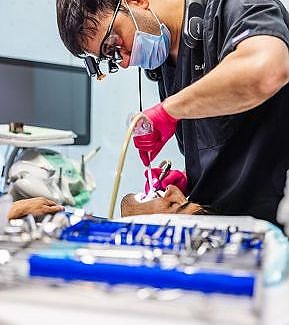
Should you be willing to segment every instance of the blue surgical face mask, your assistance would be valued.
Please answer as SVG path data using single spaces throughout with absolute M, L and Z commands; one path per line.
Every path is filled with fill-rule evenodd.
M 169 55 L 171 38 L 170 32 L 165 25 L 160 23 L 156 15 L 151 11 L 159 23 L 160 25 L 160 35 L 155 35 L 148 33 L 140 31 L 129 7 L 128 8 L 133 20 L 136 26 L 136 30 L 133 43 L 129 66 L 137 66 L 142 68 L 151 70 L 156 68 L 163 64 Z

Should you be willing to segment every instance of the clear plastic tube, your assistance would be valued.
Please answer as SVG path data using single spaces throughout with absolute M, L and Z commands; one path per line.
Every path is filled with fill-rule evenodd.
M 134 128 L 134 136 L 141 136 L 149 134 L 153 132 L 153 128 L 152 124 L 149 120 L 149 119 L 144 116 L 137 122 L 137 123 Z M 152 175 L 151 164 L 149 164 L 147 168 L 147 178 L 149 186 L 149 192 L 154 191 L 153 180 Z M 150 162 L 150 152 L 148 152 L 148 158 Z

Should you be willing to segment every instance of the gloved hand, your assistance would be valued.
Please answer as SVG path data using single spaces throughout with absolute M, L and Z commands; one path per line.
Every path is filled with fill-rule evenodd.
M 135 135 L 133 138 L 135 146 L 139 151 L 140 157 L 144 165 L 148 166 L 150 163 L 157 155 L 168 140 L 172 137 L 175 132 L 178 120 L 168 114 L 164 109 L 162 103 L 160 103 L 153 107 L 144 111 L 143 114 L 147 117 L 149 121 L 152 125 L 153 131 L 147 134 L 143 135 Z
M 159 177 L 163 170 L 162 168 L 152 168 L 153 185 L 155 189 L 165 191 L 168 185 L 174 185 L 179 188 L 179 189 L 184 195 L 186 192 L 187 182 L 187 178 L 185 173 L 179 170 L 170 170 L 168 171 L 166 176 L 160 182 Z M 148 180 L 145 185 L 145 192 L 148 193 L 149 189 L 149 187 Z M 147 177 L 147 171 L 146 169 L 145 174 L 146 179 Z

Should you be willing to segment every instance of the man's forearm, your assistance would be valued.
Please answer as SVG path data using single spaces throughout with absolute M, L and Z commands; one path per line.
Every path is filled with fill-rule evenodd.
M 187 87 L 178 93 L 166 99 L 163 105 L 166 111 L 174 117 L 180 119 L 199 118 L 237 114 L 252 109 L 270 98 L 288 82 L 289 70 L 288 59 L 289 61 L 288 49 L 285 43 L 279 39 L 272 37 L 258 36 L 244 41 L 244 44 L 241 43 L 240 48 L 230 54 L 214 69 L 198 81 Z M 266 48 L 269 38 L 271 43 L 272 49 Z M 261 47 L 264 49 L 262 53 L 256 49 Z M 251 43 L 256 40 L 257 45 Z M 265 53 L 264 47 L 269 54 Z M 270 57 L 273 56 L 274 60 Z

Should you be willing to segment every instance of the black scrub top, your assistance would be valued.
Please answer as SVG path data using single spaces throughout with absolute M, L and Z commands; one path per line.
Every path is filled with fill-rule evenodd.
M 176 133 L 179 147 L 185 158 L 185 163 L 189 184 L 188 189 L 189 199 L 200 204 L 209 205 L 217 214 L 232 215 L 249 215 L 276 223 L 276 212 L 279 202 L 282 197 L 286 179 L 286 172 L 289 167 L 289 85 L 287 84 L 278 93 L 261 105 L 244 113 L 218 117 L 186 120 L 179 121 Z M 159 82 L 159 88 L 161 100 L 179 91 L 210 71 L 243 40 L 249 37 L 257 35 L 271 35 L 279 38 L 289 45 L 289 17 L 287 12 L 280 2 L 273 0 L 208 0 L 204 16 L 204 40 L 200 49 L 189 49 L 181 38 L 176 67 L 171 65 L 168 59 L 161 67 L 162 78 Z

